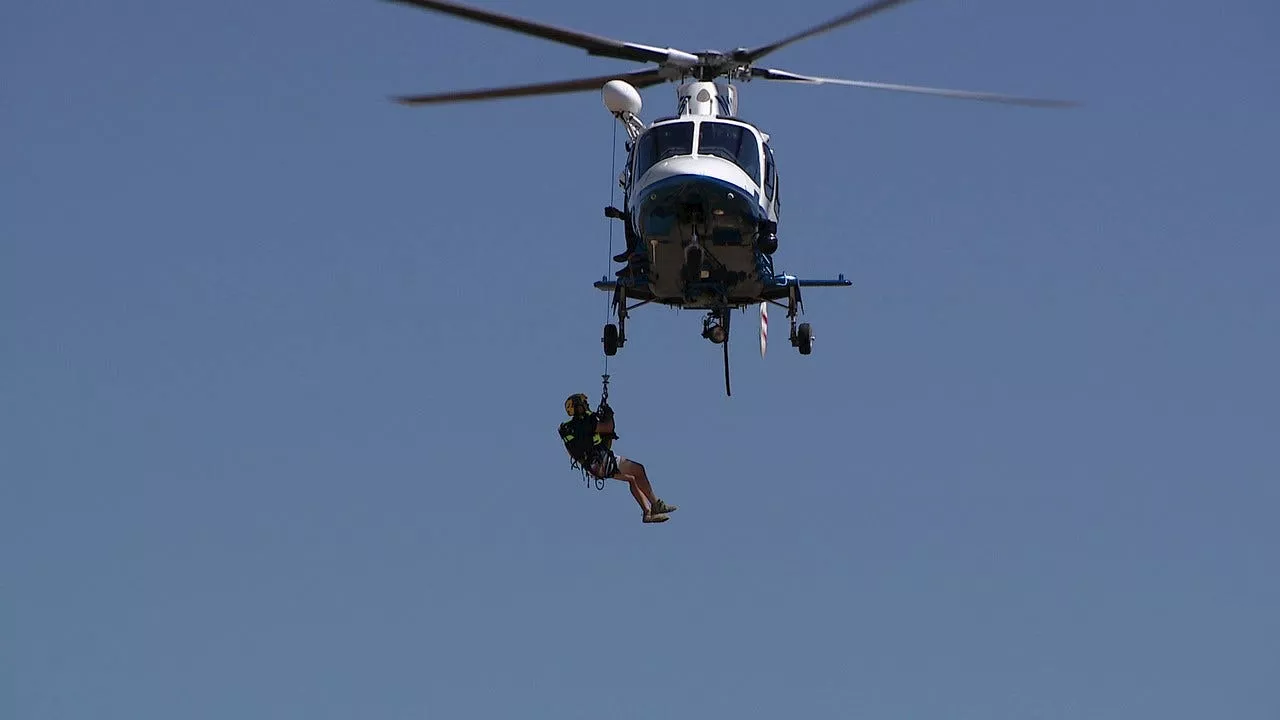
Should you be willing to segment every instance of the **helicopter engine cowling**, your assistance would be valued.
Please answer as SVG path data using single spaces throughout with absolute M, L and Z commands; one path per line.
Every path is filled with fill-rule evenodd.
M 602 89 L 602 98 L 605 106 L 614 115 L 628 114 L 638 116 L 642 106 L 641 96 L 636 88 L 627 82 L 614 79 L 605 84 Z

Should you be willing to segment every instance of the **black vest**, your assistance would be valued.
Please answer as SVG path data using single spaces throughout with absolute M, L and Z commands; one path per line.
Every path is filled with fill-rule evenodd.
M 559 429 L 559 434 L 571 456 L 580 461 L 584 461 L 591 450 L 602 442 L 602 438 L 596 433 L 598 418 L 593 414 L 569 420 L 560 424 Z

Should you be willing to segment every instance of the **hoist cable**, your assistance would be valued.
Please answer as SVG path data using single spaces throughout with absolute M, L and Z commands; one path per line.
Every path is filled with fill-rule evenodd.
M 615 181 L 617 157 L 617 122 L 611 122 L 612 134 L 610 146 L 611 166 L 609 183 L 610 187 L 609 207 L 613 207 L 616 194 Z M 606 261 L 606 271 L 604 276 L 606 279 L 612 262 L 613 254 L 614 218 L 610 217 L 608 221 L 609 229 L 609 238 L 608 253 Z M 606 302 L 605 324 L 608 324 L 613 297 L 607 295 Z M 608 366 L 608 354 L 604 353 L 604 370 L 605 386 L 607 390 Z

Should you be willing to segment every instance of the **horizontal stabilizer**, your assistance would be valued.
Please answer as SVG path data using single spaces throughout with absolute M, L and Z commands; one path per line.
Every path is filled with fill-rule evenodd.
M 761 295 L 764 300 L 779 300 L 788 297 L 793 291 L 798 292 L 801 287 L 849 287 L 853 283 L 841 274 L 835 279 L 802 279 L 789 275 L 779 275 L 775 276 L 772 284 L 764 289 Z
M 841 274 L 835 279 L 802 279 L 789 276 L 778 276 L 774 282 L 773 289 L 784 289 L 789 286 L 810 287 L 850 287 L 853 283 Z M 613 290 L 619 285 L 618 281 L 603 278 L 593 283 L 594 287 L 601 290 Z
M 852 282 L 846 279 L 842 275 L 837 279 L 795 279 L 795 285 L 802 287 L 844 287 L 851 286 Z

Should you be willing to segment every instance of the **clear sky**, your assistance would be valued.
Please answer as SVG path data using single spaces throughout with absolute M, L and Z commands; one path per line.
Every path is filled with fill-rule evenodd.
M 775 53 L 766 64 L 794 72 L 1066 98 L 1085 103 L 1072 111 L 1027 109 L 856 89 L 756 82 L 744 87 L 741 114 L 773 134 L 784 196 L 779 268 L 807 277 L 845 272 L 855 287 L 810 292 L 806 308 L 817 337 L 813 356 L 796 354 L 775 311 L 770 353 L 759 358 L 753 313 L 735 317 L 733 398 L 724 397 L 718 349 L 699 337 L 701 313 L 645 308 L 633 315 L 627 345 L 609 364 L 622 453 L 644 461 L 661 496 L 681 508 L 666 525 L 644 525 L 624 485 L 585 488 L 555 437 L 565 395 L 582 390 L 598 401 L 607 297 L 590 284 L 608 271 L 613 125 L 597 93 L 430 108 L 400 108 L 388 95 L 577 77 L 644 67 L 386 2 L 8 3 L 0 13 L 0 500 L 2 511 L 0 715 L 17 719 L 481 718 L 1274 719 L 1280 716 L 1280 522 L 1280 288 L 1278 9 L 1270 2 L 923 0 Z M 641 43 L 692 50 L 760 45 L 846 11 L 854 3 L 491 1 L 489 7 Z M 669 84 L 644 91 L 646 121 L 672 112 L 675 91 Z

